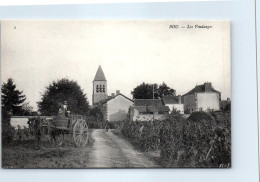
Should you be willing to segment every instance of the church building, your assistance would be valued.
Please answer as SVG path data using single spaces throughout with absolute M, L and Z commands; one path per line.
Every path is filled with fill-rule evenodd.
M 112 122 L 115 121 L 122 121 L 126 119 L 128 114 L 129 108 L 133 105 L 133 101 L 122 94 L 121 94 L 119 90 L 116 91 L 116 94 L 112 93 L 111 96 L 108 96 L 107 91 L 107 81 L 105 77 L 104 73 L 101 67 L 102 66 L 99 66 L 94 79 L 93 82 L 93 93 L 92 98 L 93 106 L 99 107 L 101 110 L 103 114 L 105 122 L 107 120 Z
M 108 98 L 107 91 L 107 81 L 104 74 L 102 69 L 101 66 L 99 66 L 94 79 L 93 82 L 93 89 L 92 102 L 94 106 L 96 104 L 103 100 L 107 99 Z

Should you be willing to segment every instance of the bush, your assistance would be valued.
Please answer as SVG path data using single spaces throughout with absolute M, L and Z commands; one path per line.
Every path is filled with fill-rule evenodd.
M 4 145 L 11 144 L 9 143 L 13 140 L 15 132 L 15 131 L 14 127 L 11 126 L 10 121 L 10 115 L 3 106 L 2 108 L 2 144 Z
M 147 150 L 160 148 L 159 147 L 160 141 L 160 136 L 159 138 L 160 132 L 160 121 L 154 121 L 154 123 L 141 121 L 131 122 L 126 122 L 128 121 L 124 122 L 121 132 L 122 134 L 130 139 L 135 142 L 138 142 L 143 150 Z
M 161 157 L 164 167 L 218 167 L 222 164 L 230 164 L 231 157 L 230 122 L 230 115 L 219 113 L 208 114 L 204 112 L 193 112 L 187 120 L 181 121 L 173 120 L 166 125 L 163 130 L 167 132 L 164 133 L 164 141 L 163 146 L 161 152 Z
M 11 144 L 9 143 L 13 140 L 15 132 L 15 128 L 11 126 L 2 124 L 2 144 L 4 145 L 6 145 Z
M 164 167 L 218 167 L 222 164 L 226 165 L 231 163 L 231 117 L 230 113 L 216 112 L 209 113 L 203 112 L 194 112 L 185 120 L 178 112 L 173 112 L 165 121 L 143 122 L 124 122 L 121 132 L 124 136 L 135 142 L 140 144 L 142 149 L 145 150 L 161 149 L 160 155 L 161 161 L 161 165 Z

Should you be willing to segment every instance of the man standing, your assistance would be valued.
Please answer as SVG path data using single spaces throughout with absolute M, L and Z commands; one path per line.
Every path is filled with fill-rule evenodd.
M 109 122 L 110 121 L 106 120 L 105 125 L 105 131 L 108 131 L 109 129 Z
M 35 119 L 35 123 L 34 127 L 35 131 L 35 140 L 37 144 L 37 149 L 40 150 L 41 148 L 41 120 L 39 116 L 37 117 L 39 118 Z

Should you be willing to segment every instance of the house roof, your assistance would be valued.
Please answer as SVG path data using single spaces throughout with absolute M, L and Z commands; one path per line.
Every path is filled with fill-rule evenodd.
M 163 104 L 162 100 L 160 99 L 153 99 L 155 100 L 151 99 L 135 99 L 134 101 L 134 105 L 137 106 L 162 106 Z
M 161 106 L 153 106 L 155 107 L 151 106 L 132 106 L 131 108 L 138 110 L 140 112 L 154 112 L 152 111 L 159 112 L 169 112 L 170 110 L 168 106 L 163 106 L 163 105 Z
M 196 93 L 201 92 L 205 92 L 205 84 L 201 84 L 203 85 L 196 85 L 195 88 L 194 88 L 185 94 L 183 95 L 187 95 Z M 211 87 L 210 89 L 212 90 L 209 92 L 213 92 L 220 93 L 220 92 Z
M 106 81 L 106 79 L 103 71 L 101 67 L 102 66 L 99 66 L 95 76 L 94 81 Z
M 167 96 L 163 96 L 162 101 L 163 99 L 164 104 L 179 104 L 178 100 L 178 96 L 166 95 Z M 181 103 L 183 103 L 182 100 L 181 98 Z
M 114 99 L 118 96 L 120 95 L 129 100 L 132 102 L 134 101 L 124 95 L 120 93 L 114 96 L 109 96 L 107 99 L 100 101 L 103 105 L 104 104 L 110 101 L 110 100 Z

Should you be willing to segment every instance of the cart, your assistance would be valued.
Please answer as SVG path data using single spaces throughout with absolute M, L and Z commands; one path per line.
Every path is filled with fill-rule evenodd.
M 55 140 L 59 147 L 64 141 L 64 136 L 68 134 L 73 137 L 74 143 L 75 143 L 77 147 L 83 147 L 87 144 L 88 140 L 88 126 L 86 120 L 86 116 L 75 114 L 67 115 L 66 116 L 64 112 L 58 114 L 58 116 L 51 118 L 47 119 L 43 119 L 41 126 L 42 133 L 49 134 L 50 136 L 54 136 Z

